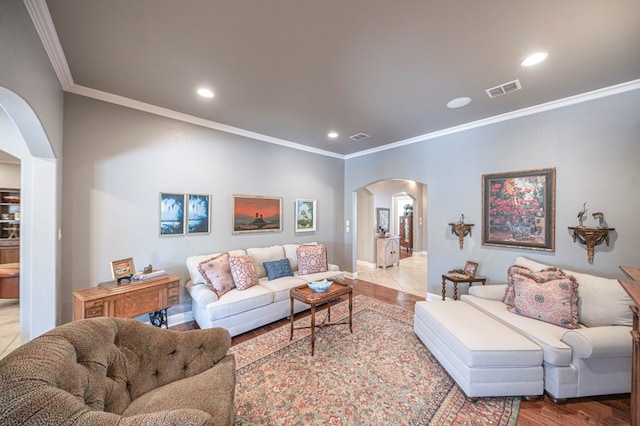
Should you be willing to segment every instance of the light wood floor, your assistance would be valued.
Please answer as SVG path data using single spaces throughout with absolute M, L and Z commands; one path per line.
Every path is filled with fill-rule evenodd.
M 546 396 L 536 401 L 522 401 L 517 424 L 519 426 L 542 426 L 557 425 L 570 426 L 601 425 L 614 426 L 630 424 L 630 401 L 629 394 L 600 397 L 572 399 L 563 404 L 555 404 Z M 390 288 L 360 280 L 350 280 L 354 285 L 354 295 L 362 294 L 390 304 L 394 304 L 413 311 L 415 303 L 425 299 L 423 297 L 401 292 Z M 279 327 L 290 324 L 287 318 L 232 338 L 232 346 Z M 198 328 L 197 324 L 191 322 L 171 327 L 172 329 L 185 330 Z M 309 315 L 308 311 L 295 317 Z

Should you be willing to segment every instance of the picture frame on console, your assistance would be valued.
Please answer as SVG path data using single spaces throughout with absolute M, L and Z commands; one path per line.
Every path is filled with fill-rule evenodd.
M 383 234 L 384 237 L 384 233 L 391 232 L 389 227 L 390 223 L 390 208 L 376 208 L 376 215 L 377 225 L 379 233 Z
M 302 199 L 300 198 L 295 200 L 295 232 L 311 232 L 316 231 L 316 219 L 317 215 L 316 208 L 316 199 Z
M 171 193 L 160 193 L 160 236 L 173 236 L 184 235 L 185 231 L 185 194 Z
M 198 234 L 210 234 L 210 213 L 211 201 L 209 195 L 195 194 L 187 194 L 187 232 L 189 235 Z
M 111 268 L 112 278 L 119 281 L 125 278 L 130 278 L 136 272 L 135 270 L 134 261 L 132 257 L 114 261 L 111 262 Z
M 555 251 L 555 183 L 556 177 L 555 168 L 539 169 L 482 175 L 482 245 L 546 251 Z
M 478 262 L 467 261 L 465 265 L 464 270 L 465 275 L 469 277 L 470 278 L 475 278 L 476 273 L 479 266 Z
M 233 229 L 232 233 L 237 234 L 263 232 L 282 232 L 282 197 L 276 197 L 254 196 L 240 195 L 233 195 Z

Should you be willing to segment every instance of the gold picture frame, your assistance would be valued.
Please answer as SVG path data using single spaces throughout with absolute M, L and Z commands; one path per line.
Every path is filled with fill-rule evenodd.
M 546 251 L 555 251 L 555 204 L 556 200 L 555 191 L 556 172 L 555 168 L 540 169 L 482 175 L 482 245 Z
M 111 268 L 112 278 L 118 280 L 126 279 L 131 277 L 135 273 L 135 269 L 134 262 L 132 257 L 114 261 L 111 262 Z

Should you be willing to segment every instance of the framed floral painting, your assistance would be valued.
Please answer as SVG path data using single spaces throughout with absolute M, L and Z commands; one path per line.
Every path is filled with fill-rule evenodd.
M 482 180 L 482 245 L 497 246 L 546 251 L 555 251 L 555 168 L 531 170 L 483 175 Z
M 248 196 L 237 195 L 233 195 L 233 234 L 260 232 L 282 232 L 282 198 L 276 197 Z
M 295 232 L 309 232 L 316 231 L 316 199 L 296 199 L 295 210 L 296 225 Z

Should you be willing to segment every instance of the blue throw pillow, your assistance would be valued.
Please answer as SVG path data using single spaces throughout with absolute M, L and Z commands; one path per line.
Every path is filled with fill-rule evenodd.
M 264 262 L 263 264 L 268 276 L 268 280 L 273 280 L 281 277 L 288 276 L 294 276 L 288 259 L 286 258 L 275 261 Z

